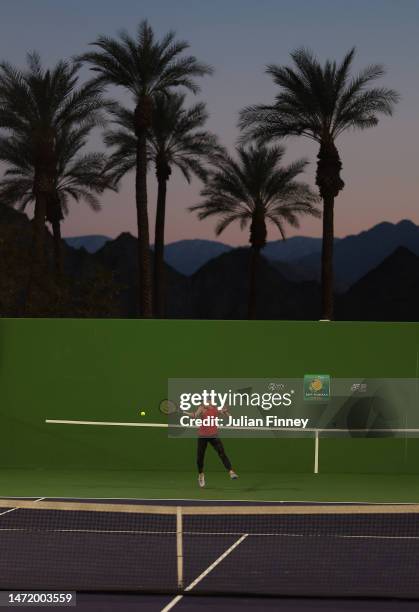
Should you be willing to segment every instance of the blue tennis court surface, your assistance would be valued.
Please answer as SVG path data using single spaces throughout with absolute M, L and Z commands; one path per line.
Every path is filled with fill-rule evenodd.
M 418 610 L 419 602 L 408 601 L 419 597 L 419 506 L 412 504 L 332 504 L 206 504 L 180 501 L 162 502 L 123 500 L 70 500 L 37 498 L 37 500 L 0 499 L 0 585 L 2 590 L 70 590 L 79 592 L 78 609 L 132 609 L 168 611 L 172 609 L 194 610 L 197 606 L 209 609 L 358 610 Z M 333 601 L 339 601 L 339 608 L 333 607 Z

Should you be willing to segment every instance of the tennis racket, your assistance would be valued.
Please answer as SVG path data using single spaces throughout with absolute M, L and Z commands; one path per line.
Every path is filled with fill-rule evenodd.
M 159 409 L 159 410 L 162 414 L 169 415 L 181 412 L 180 411 L 179 406 L 174 402 L 173 401 L 168 399 L 165 399 L 160 402 Z

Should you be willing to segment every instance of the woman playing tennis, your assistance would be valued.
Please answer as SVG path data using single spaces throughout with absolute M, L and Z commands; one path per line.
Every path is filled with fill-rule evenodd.
M 218 427 L 215 423 L 206 425 L 202 424 L 199 428 L 198 432 L 197 449 L 198 482 L 200 487 L 205 487 L 204 462 L 205 454 L 208 443 L 215 449 L 223 464 L 228 472 L 231 479 L 237 479 L 238 476 L 233 469 L 230 461 L 226 453 L 222 442 L 218 437 Z M 227 414 L 227 409 L 219 410 L 214 406 L 210 405 L 201 405 L 194 414 L 195 417 L 202 417 L 203 422 L 206 418 L 210 422 L 216 423 L 216 418 L 223 414 Z

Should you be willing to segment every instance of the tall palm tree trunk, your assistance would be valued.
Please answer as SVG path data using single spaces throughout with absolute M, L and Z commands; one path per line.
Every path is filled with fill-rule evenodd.
M 47 196 L 46 192 L 42 191 L 36 195 L 34 217 L 32 226 L 32 245 L 31 258 L 29 268 L 29 274 L 22 306 L 22 314 L 26 314 L 29 309 L 33 296 L 34 286 L 41 281 L 42 277 L 45 273 L 45 222 L 47 207 Z
M 259 265 L 260 255 L 260 249 L 256 247 L 252 246 L 251 249 L 249 267 L 249 283 L 248 306 L 248 319 L 256 319 L 257 309 L 257 274 Z
M 47 200 L 46 193 L 44 192 L 37 195 L 33 225 L 33 262 L 35 266 L 43 267 L 45 263 L 45 237 L 46 231 L 45 224 L 47 205 Z
M 47 272 L 46 265 L 45 241 L 46 229 L 45 225 L 48 211 L 48 205 L 55 193 L 56 156 L 55 151 L 55 131 L 51 129 L 35 131 L 33 135 L 36 144 L 35 149 L 35 166 L 33 190 L 35 194 L 35 207 L 33 225 L 33 249 L 26 294 L 23 306 L 25 313 L 32 300 L 35 283 L 41 286 Z
M 323 206 L 323 235 L 321 261 L 321 279 L 322 301 L 322 318 L 332 320 L 334 312 L 334 286 L 333 263 L 334 233 L 334 196 L 324 197 Z
M 334 230 L 334 199 L 344 187 L 344 183 L 340 176 L 342 166 L 337 149 L 333 141 L 329 138 L 325 138 L 321 143 L 318 155 L 318 160 L 316 178 L 316 183 L 323 201 L 323 235 L 321 264 L 322 268 L 321 273 L 322 295 L 322 318 L 332 320 L 334 316 L 334 287 L 333 264 Z
M 257 202 L 253 211 L 250 229 L 250 236 L 249 241 L 251 245 L 250 266 L 249 289 L 248 312 L 248 319 L 256 319 L 257 301 L 257 276 L 261 250 L 266 245 L 267 231 L 265 217 L 265 209 L 261 201 Z
M 138 241 L 138 258 L 139 280 L 139 314 L 147 319 L 152 316 L 151 276 L 150 269 L 149 236 L 149 231 L 147 201 L 147 149 L 146 134 L 145 130 L 141 130 L 137 139 L 136 182 L 136 199 L 137 219 Z
M 50 194 L 47 204 L 46 220 L 51 224 L 53 235 L 53 253 L 55 277 L 56 282 L 59 283 L 62 281 L 63 271 L 63 255 L 61 233 L 61 222 L 64 217 L 63 217 L 60 198 L 57 190 L 54 194 Z
M 164 255 L 164 242 L 165 220 L 166 197 L 167 189 L 167 179 L 158 172 L 158 189 L 155 232 L 154 255 L 154 296 L 153 301 L 155 317 L 164 317 L 165 309 L 165 278 Z

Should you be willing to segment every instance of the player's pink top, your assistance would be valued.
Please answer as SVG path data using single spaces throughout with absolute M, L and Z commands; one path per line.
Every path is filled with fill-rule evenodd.
M 206 437 L 215 437 L 218 432 L 218 427 L 215 425 L 211 426 L 201 425 L 198 430 L 199 436 Z M 215 417 L 219 416 L 219 411 L 216 407 L 212 406 L 202 406 L 203 410 L 202 415 L 201 413 L 200 418 L 204 419 L 208 417 Z

